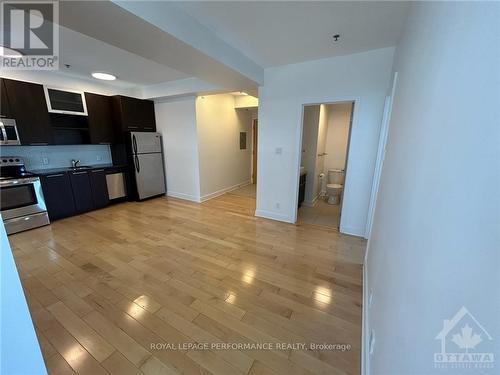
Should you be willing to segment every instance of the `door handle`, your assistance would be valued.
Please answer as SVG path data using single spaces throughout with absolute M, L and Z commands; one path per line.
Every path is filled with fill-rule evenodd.
M 140 173 L 140 168 L 139 159 L 137 155 L 135 155 L 135 164 L 137 172 L 138 173 Z
M 133 150 L 134 154 L 137 154 L 137 144 L 135 135 L 132 136 Z

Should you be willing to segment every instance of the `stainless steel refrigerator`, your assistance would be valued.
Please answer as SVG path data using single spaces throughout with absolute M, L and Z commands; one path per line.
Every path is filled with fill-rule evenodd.
M 152 132 L 130 132 L 132 153 L 138 199 L 140 200 L 166 193 L 166 186 L 161 138 L 161 134 Z

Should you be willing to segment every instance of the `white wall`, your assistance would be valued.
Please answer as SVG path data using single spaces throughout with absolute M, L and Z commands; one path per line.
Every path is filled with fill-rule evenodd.
M 327 106 L 328 110 L 328 127 L 326 141 L 326 150 L 327 154 L 325 161 L 325 166 L 324 170 L 326 174 L 329 169 L 344 169 L 346 165 L 346 161 L 350 120 L 352 107 L 352 103 L 340 103 L 338 104 L 332 104 Z
M 211 95 L 196 98 L 196 117 L 199 154 L 201 193 L 201 199 L 206 200 L 242 185 L 250 183 L 251 177 L 251 163 L 252 119 L 251 112 L 244 110 L 236 110 L 233 95 Z M 240 132 L 247 132 L 247 147 L 244 151 L 239 149 Z
M 155 102 L 155 108 L 157 131 L 162 134 L 165 162 L 167 185 L 167 195 L 198 202 L 200 201 L 199 156 L 198 151 L 196 121 L 195 98 L 191 97 L 164 102 Z
M 47 374 L 40 348 L 22 287 L 5 230 L 2 219 L 0 215 L 0 263 L 1 267 L 0 278 L 0 331 L 1 348 L 0 374 L 31 374 L 42 375 Z
M 419 2 L 412 5 L 405 33 L 397 49 L 395 69 L 399 74 L 389 131 L 388 140 L 367 260 L 367 290 L 374 289 L 373 306 L 368 311 L 368 328 L 376 331 L 374 352 L 370 359 L 370 374 L 498 374 L 500 363 L 500 156 L 499 152 L 500 128 L 500 56 L 499 3 Z M 434 339 L 443 326 L 443 320 L 450 318 L 464 305 L 494 338 L 491 343 L 483 332 L 475 352 L 494 352 L 496 361 L 494 369 L 434 369 L 433 353 L 440 350 L 440 342 Z M 450 351 L 460 350 L 453 342 Z
M 342 221 L 340 227 L 341 231 L 363 236 L 365 231 L 378 139 L 385 97 L 390 79 L 394 48 L 386 48 L 357 54 L 271 68 L 265 70 L 265 85 L 259 89 L 259 141 L 258 164 L 259 174 L 257 190 L 257 216 L 292 222 L 296 220 L 297 197 L 301 142 L 302 105 L 307 104 L 315 104 L 340 101 L 356 100 L 351 139 L 351 158 L 344 197 Z
M 306 205 L 313 205 L 315 196 L 314 191 L 315 186 L 314 182 L 316 178 L 316 171 L 315 173 L 316 164 L 317 147 L 319 126 L 320 105 L 304 106 L 302 141 L 302 147 L 301 164 L 305 169 L 307 173 L 306 178 L 305 196 L 304 200 Z

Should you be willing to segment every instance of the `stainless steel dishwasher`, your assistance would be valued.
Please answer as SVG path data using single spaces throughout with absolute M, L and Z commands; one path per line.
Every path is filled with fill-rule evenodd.
M 126 192 L 124 174 L 123 172 L 114 172 L 106 174 L 106 180 L 109 199 L 112 200 L 122 198 L 126 196 Z

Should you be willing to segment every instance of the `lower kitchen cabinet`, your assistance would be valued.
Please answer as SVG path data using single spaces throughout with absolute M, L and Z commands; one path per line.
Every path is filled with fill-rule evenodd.
M 106 206 L 109 204 L 109 200 L 107 184 L 106 179 L 106 173 L 104 169 L 96 169 L 88 172 L 90 178 L 90 182 L 93 202 L 94 208 L 101 208 Z
M 40 175 L 41 182 L 48 213 L 51 221 L 67 217 L 105 207 L 115 202 L 122 201 L 127 199 L 126 190 L 126 174 L 124 169 L 119 167 L 106 167 L 100 168 L 76 171 L 64 171 Z M 118 175 L 122 176 L 122 196 L 109 198 L 107 175 L 109 174 Z
M 89 211 L 93 209 L 94 207 L 92 195 L 92 190 L 90 182 L 90 178 L 87 171 L 78 171 L 76 172 L 70 172 L 69 174 L 72 188 L 76 211 L 77 213 L 81 213 Z
M 76 212 L 75 203 L 74 203 L 72 186 L 69 177 L 67 173 L 55 173 L 41 176 L 41 183 L 46 205 L 50 220 L 55 220 L 74 215 Z

